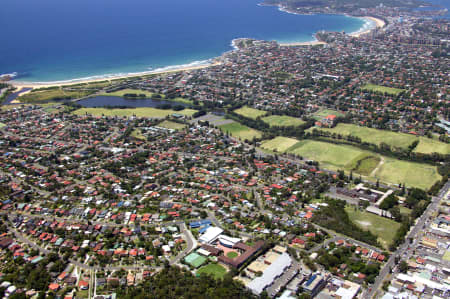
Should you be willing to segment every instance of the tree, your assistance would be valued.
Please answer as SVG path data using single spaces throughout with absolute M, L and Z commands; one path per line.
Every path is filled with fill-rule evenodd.
M 399 271 L 402 273 L 406 273 L 408 269 L 408 264 L 406 262 L 402 260 L 399 265 L 398 268 L 399 266 Z

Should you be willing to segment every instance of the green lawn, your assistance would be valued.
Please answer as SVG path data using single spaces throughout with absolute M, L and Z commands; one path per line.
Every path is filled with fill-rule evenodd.
M 256 130 L 240 124 L 241 123 L 234 122 L 232 123 L 227 124 L 218 126 L 223 132 L 231 134 L 234 137 L 242 139 L 240 140 L 244 140 L 246 139 L 251 140 L 254 138 L 259 138 L 263 135 L 262 134 L 261 132 Z
M 229 252 L 228 252 L 226 256 L 232 259 L 236 258 L 237 256 L 238 258 L 238 254 L 235 252 L 231 251 Z
M 393 88 L 377 85 L 371 84 L 367 84 L 362 87 L 362 90 L 374 92 L 385 93 L 393 95 L 397 95 L 406 90 L 404 89 Z
M 409 216 L 411 214 L 412 210 L 403 206 L 399 205 L 400 212 L 401 214 Z
M 2 123 L 0 123 L 0 128 L 2 128 L 6 126 L 6 124 Z
M 73 112 L 77 115 L 81 115 L 90 114 L 94 116 L 112 116 L 129 117 L 134 116 L 139 117 L 160 118 L 164 118 L 174 113 L 189 116 L 191 116 L 197 111 L 192 109 L 185 109 L 181 111 L 175 111 L 170 109 L 166 110 L 146 107 L 139 108 L 116 109 L 96 108 L 82 108 Z
M 141 130 L 139 129 L 134 129 L 131 134 L 131 136 L 137 139 L 145 140 L 146 139 L 144 135 L 143 135 Z
M 245 117 L 255 119 L 258 117 L 260 117 L 265 115 L 268 113 L 265 111 L 263 111 L 246 106 L 243 107 L 235 110 L 234 111 L 234 112 Z
M 341 112 L 335 110 L 329 109 L 322 109 L 312 115 L 314 119 L 315 119 L 319 120 L 324 118 L 329 115 L 336 115 L 337 117 L 341 117 L 345 116 L 345 114 Z
M 285 127 L 283 126 L 299 126 L 304 124 L 306 123 L 302 120 L 298 118 L 288 116 L 284 115 L 283 116 L 277 115 L 273 115 L 265 117 L 261 119 L 272 127 L 275 126 Z
M 332 128 L 321 128 L 320 130 L 326 131 L 343 135 L 350 135 L 358 137 L 363 141 L 379 145 L 382 142 L 397 147 L 406 148 L 414 142 L 417 138 L 416 136 L 409 134 L 399 133 L 390 131 L 382 130 L 375 129 L 366 127 L 361 127 L 353 124 L 349 124 L 339 123 L 336 127 Z
M 378 237 L 378 241 L 387 249 L 392 242 L 398 229 L 400 228 L 401 224 L 387 218 L 363 211 L 360 211 L 358 208 L 355 210 L 354 206 L 346 206 L 345 209 L 349 216 L 350 220 L 363 229 L 368 230 L 374 234 Z
M 186 126 L 186 125 L 170 121 L 166 120 L 161 123 L 157 125 L 168 129 L 180 130 L 185 128 Z
M 360 158 L 359 160 L 353 161 L 352 165 L 347 166 L 347 168 L 351 169 L 353 171 L 365 176 L 369 176 L 372 172 L 379 164 L 381 160 L 380 156 L 368 154 L 366 154 L 366 156 Z
M 450 250 L 447 250 L 444 255 L 443 258 L 445 261 L 450 262 Z
M 107 96 L 111 96 L 122 97 L 126 94 L 136 94 L 141 95 L 141 94 L 145 95 L 146 98 L 151 98 L 153 95 L 153 93 L 148 91 L 136 89 L 123 89 L 121 90 L 120 90 L 108 93 L 105 93 L 102 95 Z
M 295 139 L 279 137 L 263 142 L 262 147 L 272 151 L 276 149 L 280 152 L 287 152 L 296 154 L 308 159 L 314 160 L 320 163 L 323 168 L 331 170 L 343 170 L 355 172 L 368 177 L 374 181 L 378 179 L 383 182 L 394 184 L 404 183 L 409 187 L 413 186 L 424 189 L 428 189 L 437 181 L 443 178 L 437 173 L 437 167 L 426 164 L 410 162 L 387 157 L 368 151 L 362 150 L 356 147 L 311 140 L 304 140 L 294 143 Z M 372 177 L 371 172 L 376 169 L 378 165 L 379 167 Z M 385 161 L 381 165 L 381 158 Z
M 385 162 L 376 173 L 374 176 L 382 181 L 389 182 L 394 184 L 405 183 L 408 188 L 413 186 L 424 189 L 428 189 L 437 181 L 443 178 L 438 174 L 436 166 L 432 166 L 427 164 L 423 164 L 394 159 L 385 157 Z
M 450 154 L 450 145 L 436 140 L 424 137 L 418 137 L 414 135 L 370 128 L 358 126 L 353 124 L 349 124 L 339 123 L 335 128 L 322 128 L 319 130 L 340 134 L 345 136 L 350 135 L 358 137 L 363 141 L 379 145 L 383 142 L 393 147 L 408 148 L 414 141 L 418 140 L 419 143 L 413 152 L 426 153 L 430 153 L 437 152 L 443 154 Z M 312 129 L 307 130 L 312 132 Z
M 19 101 L 25 103 L 29 103 L 46 102 L 56 100 L 81 98 L 89 95 L 94 92 L 80 91 L 65 91 L 64 89 L 57 87 L 59 88 L 53 88 L 37 90 L 34 90 L 21 96 L 16 99 Z
M 355 147 L 344 145 L 338 145 L 319 141 L 307 140 L 303 140 L 288 149 L 287 151 L 301 156 L 307 159 L 311 159 L 327 165 L 331 170 L 346 169 L 354 164 L 358 160 L 366 156 L 365 152 Z
M 434 152 L 444 154 L 450 154 L 450 144 L 445 143 L 440 141 L 424 137 L 419 137 L 419 143 L 415 149 L 414 148 L 414 152 L 429 154 Z
M 270 140 L 266 140 L 262 142 L 261 147 L 272 151 L 276 150 L 279 152 L 284 152 L 290 148 L 291 147 L 298 143 L 298 140 L 292 138 L 282 137 L 280 136 Z
M 201 267 L 196 273 L 200 275 L 200 274 L 205 273 L 205 274 L 213 276 L 216 279 L 220 279 L 224 277 L 227 272 L 225 268 L 222 266 L 218 264 L 208 264 L 208 265 Z

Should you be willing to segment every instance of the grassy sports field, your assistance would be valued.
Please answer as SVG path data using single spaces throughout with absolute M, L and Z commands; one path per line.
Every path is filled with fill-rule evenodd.
M 424 137 L 419 137 L 420 140 L 419 143 L 413 152 L 415 152 L 429 154 L 434 152 L 444 154 L 450 154 L 450 144 L 445 143 L 438 140 L 436 140 Z
M 378 241 L 387 249 L 394 239 L 396 232 L 400 228 L 401 224 L 387 218 L 382 217 L 374 214 L 363 211 L 361 211 L 353 206 L 346 206 L 345 210 L 348 213 L 350 220 L 363 229 L 368 230 L 374 234 L 378 237 Z
M 161 127 L 169 129 L 180 130 L 185 128 L 186 126 L 186 125 L 170 121 L 166 120 L 161 123 L 157 125 L 160 127 Z
M 283 116 L 277 115 L 273 115 L 265 117 L 261 119 L 272 127 L 275 126 L 285 127 L 283 126 L 299 126 L 304 124 L 306 123 L 302 120 L 298 118 L 288 116 L 284 115 Z
M 351 164 L 347 166 L 347 170 L 348 169 L 365 176 L 370 176 L 371 174 L 376 168 L 379 164 L 381 160 L 381 157 L 377 155 L 367 154 L 364 156 L 360 156 L 359 159 L 353 160 Z
M 326 165 L 330 170 L 347 169 L 358 160 L 363 158 L 367 155 L 364 151 L 354 147 L 345 145 L 338 145 L 319 141 L 307 140 L 303 140 L 288 149 L 287 151 L 301 156 L 305 158 L 314 160 Z
M 425 164 L 423 164 L 394 159 L 385 157 L 385 162 L 375 174 L 375 177 L 380 179 L 382 181 L 389 182 L 394 184 L 405 183 L 407 187 L 413 186 L 424 189 L 428 189 L 437 181 L 442 179 L 442 178 L 437 171 L 437 167 Z
M 223 125 L 218 126 L 223 132 L 231 134 L 234 137 L 242 139 L 240 140 L 244 140 L 246 139 L 251 140 L 254 138 L 260 138 L 263 134 L 259 131 L 248 127 L 236 122 L 231 123 Z
M 200 274 L 204 273 L 208 275 L 210 275 L 217 279 L 223 278 L 227 271 L 224 267 L 218 264 L 209 264 L 205 266 L 204 266 L 197 270 L 196 274 Z
M 278 137 L 271 140 L 264 141 L 261 147 L 272 151 L 276 149 L 280 152 L 285 152 L 294 153 L 307 159 L 311 159 L 319 162 L 323 168 L 333 170 L 342 170 L 351 171 L 366 176 L 374 181 L 378 179 L 384 182 L 394 184 L 404 183 L 409 187 L 413 186 L 425 189 L 430 188 L 434 183 L 442 178 L 437 171 L 437 167 L 426 164 L 410 162 L 387 157 L 369 151 L 365 151 L 355 147 L 347 145 L 341 145 L 312 140 L 303 140 L 298 142 L 294 139 L 282 137 Z
M 292 138 L 282 137 L 280 136 L 270 140 L 266 140 L 262 142 L 261 147 L 272 151 L 284 152 L 288 150 L 291 147 L 298 143 L 298 140 Z
M 234 110 L 234 112 L 245 117 L 255 119 L 258 117 L 261 117 L 267 114 L 267 112 L 249 107 L 248 106 L 244 106 L 244 107 Z
M 377 85 L 371 84 L 367 84 L 362 87 L 362 90 L 368 91 L 375 92 L 385 93 L 393 95 L 397 95 L 406 90 L 404 89 L 393 88 Z
M 139 117 L 160 118 L 164 118 L 175 113 L 184 115 L 191 116 L 197 111 L 192 109 L 185 109 L 181 111 L 167 110 L 145 107 L 139 108 L 116 109 L 96 108 L 82 108 L 73 112 L 77 115 L 85 115 L 86 113 L 95 116 L 110 116 L 129 117 L 134 116 Z
M 312 114 L 312 117 L 317 120 L 318 120 L 322 119 L 329 115 L 337 115 L 335 116 L 340 117 L 345 116 L 345 114 L 341 112 L 335 110 L 329 109 L 322 109 L 316 112 L 317 113 Z
M 366 127 L 362 127 L 352 124 L 339 123 L 335 128 L 320 128 L 320 130 L 345 135 L 350 135 L 358 137 L 363 141 L 379 145 L 383 142 L 391 146 L 403 148 L 406 148 L 411 145 L 414 141 L 419 140 L 419 143 L 413 152 L 428 153 L 436 152 L 444 154 L 450 154 L 450 145 L 439 141 L 424 137 L 418 137 L 411 134 L 408 134 L 376 129 Z

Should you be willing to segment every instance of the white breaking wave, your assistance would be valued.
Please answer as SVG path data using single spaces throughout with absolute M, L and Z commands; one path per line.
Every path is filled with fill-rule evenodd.
M 100 80 L 104 79 L 105 80 L 136 76 L 140 76 L 160 73 L 164 72 L 182 70 L 188 68 L 207 66 L 212 65 L 212 59 L 204 60 L 196 61 L 186 64 L 163 67 L 152 70 L 140 72 L 117 73 L 97 75 L 66 80 L 52 81 L 30 82 L 24 82 L 22 83 L 41 85 L 55 85 L 73 83 Z

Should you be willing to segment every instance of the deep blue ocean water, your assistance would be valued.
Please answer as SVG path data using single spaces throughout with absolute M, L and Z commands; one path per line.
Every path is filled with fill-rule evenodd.
M 365 24 L 364 20 L 334 15 L 295 15 L 283 12 L 276 7 L 257 6 L 260 0 L 39 0 L 2 0 L 0 11 L 1 44 L 0 49 L 0 74 L 18 72 L 17 81 L 42 82 L 65 80 L 103 75 L 123 74 L 153 70 L 169 66 L 187 64 L 214 58 L 231 49 L 231 41 L 236 38 L 248 37 L 282 42 L 305 41 L 313 40 L 312 34 L 320 30 L 355 32 Z

